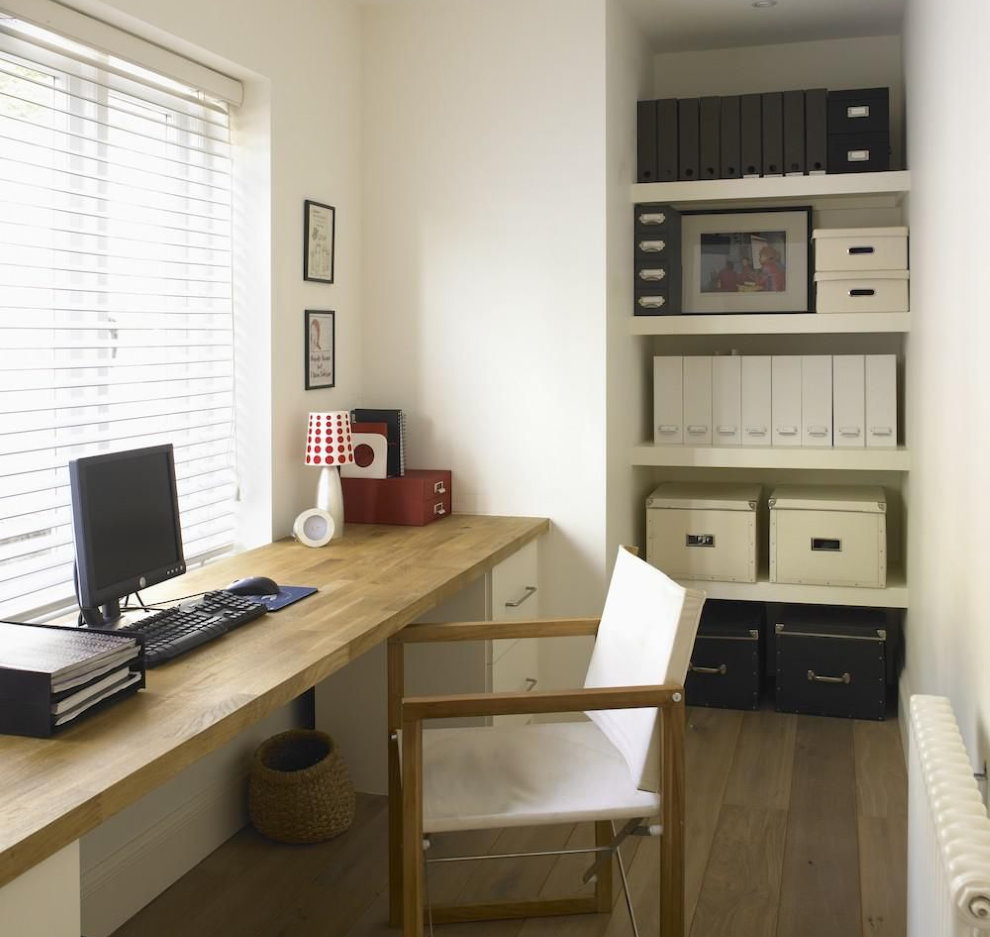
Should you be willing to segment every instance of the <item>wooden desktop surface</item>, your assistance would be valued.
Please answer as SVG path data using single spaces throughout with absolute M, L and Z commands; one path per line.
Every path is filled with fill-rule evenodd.
M 549 528 L 544 518 L 454 515 L 421 528 L 347 524 L 344 537 L 316 550 L 286 540 L 220 560 L 141 593 L 146 602 L 164 601 L 225 585 L 237 578 L 266 574 L 281 584 L 317 586 L 317 594 L 256 620 L 169 663 L 148 671 L 146 689 L 46 740 L 0 736 L 0 886 L 78 838 L 240 732 L 310 688 L 451 595 Z

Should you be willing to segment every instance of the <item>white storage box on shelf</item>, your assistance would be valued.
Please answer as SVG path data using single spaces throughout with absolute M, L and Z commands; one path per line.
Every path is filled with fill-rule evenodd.
M 887 555 L 886 534 L 886 497 L 883 489 L 875 486 L 779 486 L 769 496 L 770 518 L 770 582 L 884 588 L 886 584 Z
M 909 311 L 907 227 L 881 227 L 877 228 L 817 229 L 812 234 L 815 250 L 816 311 L 820 313 L 899 313 Z
M 908 270 L 879 270 L 861 273 L 840 271 L 815 272 L 814 278 L 816 285 L 816 312 L 821 313 L 897 313 L 909 311 Z
M 815 272 L 835 271 L 852 273 L 856 272 L 904 270 L 908 269 L 907 227 L 879 227 L 881 228 L 815 229 L 812 234 L 815 250 Z
M 673 578 L 678 579 L 743 582 L 755 582 L 757 567 L 757 511 L 761 495 L 760 485 L 682 483 L 671 482 L 659 485 L 647 498 L 647 561 Z

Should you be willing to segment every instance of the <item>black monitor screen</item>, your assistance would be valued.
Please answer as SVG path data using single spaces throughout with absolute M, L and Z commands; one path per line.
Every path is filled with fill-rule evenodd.
M 69 463 L 80 605 L 86 609 L 108 604 L 107 618 L 114 617 L 116 601 L 124 595 L 182 573 L 185 569 L 179 519 L 172 445 L 166 445 L 82 458 Z

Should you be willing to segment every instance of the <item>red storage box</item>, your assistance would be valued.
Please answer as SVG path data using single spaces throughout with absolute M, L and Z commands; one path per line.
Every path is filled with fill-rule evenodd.
M 452 474 L 450 470 L 410 470 L 404 476 L 377 479 L 373 478 L 343 477 L 341 481 L 343 492 L 345 523 L 372 523 L 421 526 L 451 513 L 451 484 Z

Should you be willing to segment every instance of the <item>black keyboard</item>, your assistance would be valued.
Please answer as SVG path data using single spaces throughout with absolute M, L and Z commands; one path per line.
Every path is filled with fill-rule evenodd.
M 237 627 L 266 613 L 267 607 L 254 599 L 222 591 L 212 591 L 192 601 L 153 613 L 143 618 L 121 626 L 118 630 L 143 635 L 146 666 L 153 667 L 172 659 Z

